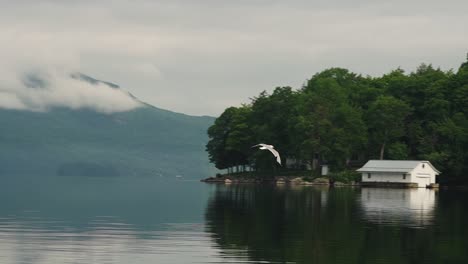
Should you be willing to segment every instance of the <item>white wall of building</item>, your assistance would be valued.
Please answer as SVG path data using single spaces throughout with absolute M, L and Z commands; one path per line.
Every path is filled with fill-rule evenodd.
M 421 163 L 417 165 L 417 166 L 411 173 L 411 182 L 413 182 L 418 183 L 418 187 L 425 187 L 431 183 L 435 183 L 436 177 L 436 173 L 430 165 L 426 163 Z
M 403 173 L 397 172 L 399 173 L 391 172 L 365 172 L 363 173 L 362 174 L 362 182 L 395 182 L 408 183 L 412 182 L 411 179 L 411 175 L 409 174 L 408 173 L 405 179 L 403 179 Z M 370 174 L 370 178 L 368 177 L 369 175 L 367 174 Z
M 436 172 L 428 163 L 420 162 L 411 172 L 407 173 L 404 180 L 403 175 L 405 173 L 399 172 L 362 172 L 362 182 L 386 182 L 409 183 L 417 183 L 419 187 L 425 187 L 430 184 L 436 182 Z M 371 177 L 369 179 L 369 173 Z

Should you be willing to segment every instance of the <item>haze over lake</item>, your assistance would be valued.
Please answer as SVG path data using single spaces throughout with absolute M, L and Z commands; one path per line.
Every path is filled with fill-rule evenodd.
M 399 189 L 288 187 L 245 185 L 212 185 L 172 178 L 136 178 L 62 177 L 58 176 L 26 177 L 6 177 L 0 188 L 0 263 L 222 263 L 450 263 L 464 263 L 468 258 L 468 230 L 465 224 L 468 218 L 463 206 L 468 200 L 468 192 L 452 190 Z

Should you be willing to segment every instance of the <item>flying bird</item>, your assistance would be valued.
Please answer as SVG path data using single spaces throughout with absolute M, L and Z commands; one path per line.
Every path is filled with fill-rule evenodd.
M 276 157 L 276 161 L 281 165 L 281 159 L 279 154 L 278 151 L 275 150 L 273 145 L 270 145 L 261 143 L 253 146 L 252 147 L 252 148 L 257 147 L 261 147 L 258 149 L 264 150 L 268 150 Z

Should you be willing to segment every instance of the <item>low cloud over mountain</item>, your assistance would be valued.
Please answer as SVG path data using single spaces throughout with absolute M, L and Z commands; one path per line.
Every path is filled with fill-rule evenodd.
M 108 83 L 82 78 L 81 77 L 86 75 L 72 74 L 68 71 L 53 69 L 23 69 L 12 72 L 0 71 L 1 76 L 0 81 L 0 108 L 20 110 L 39 111 L 47 111 L 53 108 L 90 109 L 103 113 L 109 113 L 127 111 L 138 107 L 142 104 L 136 100 L 128 93 Z

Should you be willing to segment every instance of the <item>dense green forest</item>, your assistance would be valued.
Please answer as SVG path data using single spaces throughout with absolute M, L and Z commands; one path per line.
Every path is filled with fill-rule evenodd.
M 468 178 L 468 73 L 468 59 L 456 70 L 444 71 L 427 64 L 420 65 L 414 72 L 408 73 L 401 69 L 397 69 L 380 77 L 363 76 L 342 68 L 330 68 L 314 75 L 299 89 L 288 87 L 277 87 L 271 94 L 264 91 L 247 103 L 237 107 L 228 107 L 208 130 L 209 141 L 206 147 L 211 161 L 219 169 L 242 170 L 249 167 L 259 170 L 283 170 L 287 168 L 318 170 L 320 165 L 326 163 L 335 172 L 361 164 L 370 159 L 406 159 L 429 160 L 441 171 L 443 180 L 450 181 Z M 282 167 L 275 165 L 274 160 L 268 151 L 258 151 L 250 147 L 258 143 L 272 144 L 282 155 L 283 164 L 287 160 L 295 162 Z

